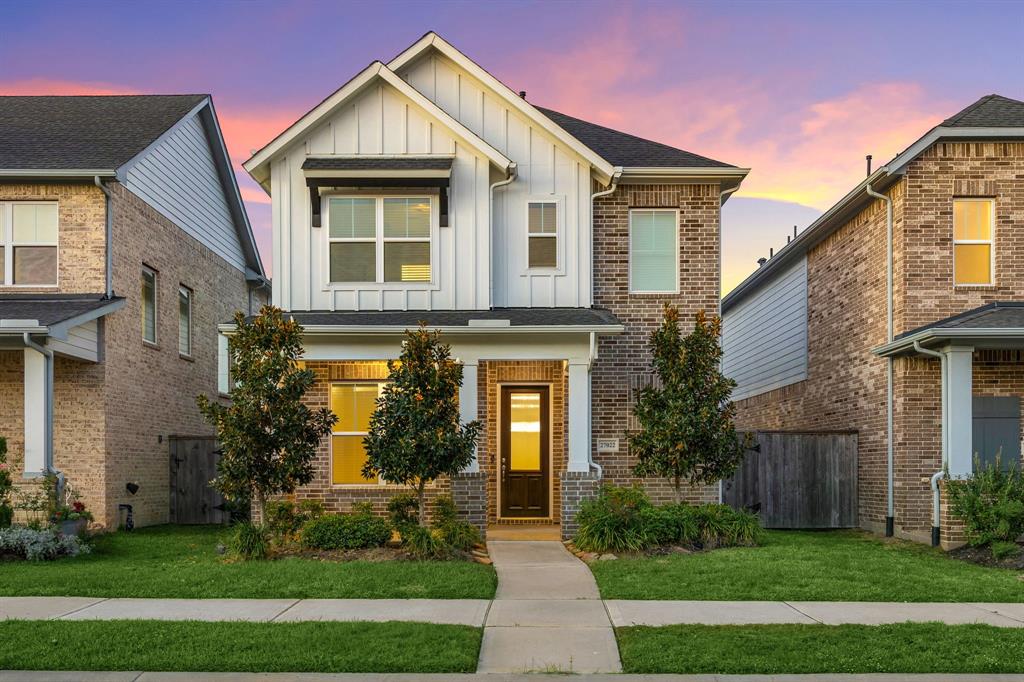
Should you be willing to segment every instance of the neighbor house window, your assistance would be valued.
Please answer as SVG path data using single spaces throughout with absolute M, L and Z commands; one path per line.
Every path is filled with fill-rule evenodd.
M 553 201 L 529 201 L 528 206 L 528 268 L 556 268 L 558 263 L 558 203 Z
M 678 235 L 678 210 L 653 210 L 631 210 L 629 216 L 629 277 L 630 291 L 638 293 L 678 293 L 679 242 Z
M 54 202 L 0 202 L 0 283 L 5 285 L 30 286 L 55 286 L 58 282 L 58 205 Z
M 334 485 L 357 484 L 376 484 L 380 481 L 376 478 L 363 478 L 362 469 L 367 459 L 363 438 L 368 434 L 370 418 L 375 409 L 381 386 L 379 383 L 335 383 L 330 386 L 331 408 L 338 420 L 334 426 L 331 438 L 331 480 Z
M 192 291 L 183 285 L 179 287 L 178 299 L 179 307 L 179 336 L 178 341 L 180 354 L 186 356 L 192 356 Z
M 382 196 L 378 197 L 328 197 L 329 278 L 331 283 L 415 283 L 430 282 L 432 277 L 431 255 L 432 207 L 431 197 L 411 197 Z
M 142 325 L 143 339 L 150 343 L 157 344 L 157 323 L 156 319 L 157 301 L 157 272 L 144 267 L 141 274 Z
M 954 227 L 954 285 L 989 285 L 993 283 L 994 265 L 994 247 L 993 236 L 994 214 L 994 201 L 990 199 L 953 199 Z

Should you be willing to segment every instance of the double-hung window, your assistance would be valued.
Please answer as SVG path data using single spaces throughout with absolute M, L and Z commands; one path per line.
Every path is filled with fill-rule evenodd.
M 157 272 L 147 267 L 143 267 L 141 274 L 141 297 L 142 305 L 141 312 L 143 340 L 152 344 L 157 344 Z
M 528 268 L 556 268 L 558 264 L 558 201 L 529 201 L 528 206 Z
M 331 408 L 338 420 L 334 426 L 331 438 L 331 482 L 335 485 L 370 484 L 374 485 L 380 483 L 377 478 L 366 479 L 362 474 L 362 469 L 367 460 L 363 438 L 368 434 L 370 418 L 376 407 L 376 400 L 380 394 L 381 383 L 372 383 L 333 383 L 330 388 Z
M 994 280 L 994 199 L 953 199 L 954 240 L 953 253 L 955 285 L 992 285 Z
M 361 197 L 328 197 L 329 279 L 331 283 L 419 283 L 430 282 L 432 278 L 432 202 L 430 196 L 387 196 Z
M 629 290 L 634 293 L 677 293 L 679 289 L 679 215 L 676 209 L 636 209 L 629 212 Z
M 180 355 L 188 357 L 192 356 L 192 290 L 183 285 L 179 285 L 178 297 L 179 317 L 178 350 Z
M 56 202 L 0 202 L 0 284 L 11 286 L 54 286 L 58 284 L 58 206 Z

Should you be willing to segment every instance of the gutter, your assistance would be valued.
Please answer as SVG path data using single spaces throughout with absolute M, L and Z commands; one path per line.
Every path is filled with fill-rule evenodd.
M 948 449 L 948 399 L 947 360 L 945 354 L 921 346 L 919 341 L 914 341 L 913 345 L 916 351 L 924 355 L 938 358 L 940 362 L 941 386 L 941 408 L 942 430 L 941 459 L 943 468 L 933 474 L 930 479 L 930 484 L 933 494 L 933 519 L 931 533 L 931 546 L 939 546 L 941 538 L 941 526 L 940 493 L 938 482 L 945 477 L 944 470 L 947 465 Z
M 467 335 L 516 334 L 546 334 L 587 333 L 605 335 L 616 335 L 625 332 L 624 326 L 620 324 L 599 326 L 587 325 L 543 326 L 532 325 L 512 326 L 483 326 L 479 327 L 457 326 L 441 326 L 427 325 L 432 330 L 437 330 L 444 334 Z M 384 335 L 402 334 L 415 326 L 403 325 L 304 325 L 304 335 L 335 335 L 339 334 Z M 236 329 L 234 323 L 218 325 L 219 332 L 231 335 Z
M 885 536 L 891 538 L 894 534 L 894 449 L 893 418 L 894 408 L 893 381 L 894 361 L 890 355 L 887 359 L 887 398 L 886 402 L 887 414 L 887 508 Z M 886 207 L 887 245 L 886 267 L 887 343 L 891 343 L 894 335 L 893 268 L 893 221 L 893 202 L 890 196 L 874 191 L 869 181 L 865 186 L 866 193 L 873 198 L 884 200 Z
M 53 447 L 54 435 L 54 358 L 52 350 L 48 349 L 32 340 L 31 335 L 27 332 L 23 332 L 23 341 L 25 346 L 34 350 L 44 356 L 44 379 L 45 383 L 44 394 L 44 456 L 43 473 L 55 473 L 58 478 L 58 495 L 62 494 L 64 483 L 64 473 L 55 468 Z
M 0 177 L 42 177 L 47 178 L 51 177 L 72 178 L 89 178 L 97 176 L 112 177 L 116 176 L 116 171 L 109 169 L 0 169 Z
M 94 176 L 94 184 L 102 191 L 105 197 L 105 298 L 109 299 L 113 297 L 112 278 L 112 238 L 113 220 L 112 209 L 113 205 L 111 192 L 103 183 L 99 175 Z
M 981 328 L 952 328 L 934 327 L 897 339 L 890 343 L 870 349 L 872 353 L 882 356 L 894 355 L 916 348 L 918 342 L 928 342 L 936 340 L 969 339 L 993 339 L 1024 338 L 1024 328 L 1018 327 L 996 328 L 991 327 Z
M 488 307 L 493 307 L 494 303 L 494 279 L 493 266 L 493 244 L 495 232 L 494 228 L 495 222 L 494 195 L 495 189 L 507 186 L 515 180 L 518 174 L 518 168 L 516 163 L 511 163 L 507 169 L 507 175 L 505 179 L 491 184 L 489 188 L 489 205 L 490 227 L 488 238 L 488 269 L 490 273 L 489 282 Z

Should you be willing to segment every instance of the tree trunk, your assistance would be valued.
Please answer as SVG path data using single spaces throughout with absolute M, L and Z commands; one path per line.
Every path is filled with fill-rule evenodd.
M 425 499 L 425 488 L 426 480 L 421 479 L 418 484 L 417 490 L 418 500 L 418 515 L 419 525 L 422 527 L 427 527 Z
M 674 500 L 677 505 L 682 502 L 681 485 L 681 480 L 678 475 L 674 477 L 673 485 L 674 493 Z
M 256 499 L 260 525 L 266 525 L 266 514 L 265 510 L 266 504 L 266 495 L 260 490 L 256 490 Z

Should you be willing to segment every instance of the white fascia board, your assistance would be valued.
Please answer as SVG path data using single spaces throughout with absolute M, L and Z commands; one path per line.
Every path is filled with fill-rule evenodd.
M 565 333 L 595 333 L 601 335 L 618 335 L 624 332 L 624 325 L 605 325 L 519 326 L 497 327 L 442 326 L 426 325 L 432 331 L 436 330 L 447 335 L 483 335 Z M 303 335 L 359 335 L 363 336 L 386 335 L 400 335 L 413 328 L 409 326 L 365 325 L 304 325 Z M 218 331 L 224 334 L 231 335 L 237 330 L 234 324 L 223 324 L 218 326 Z
M 505 101 L 524 116 L 535 122 L 576 153 L 590 163 L 602 184 L 607 184 L 614 174 L 613 165 L 569 133 L 500 81 L 437 34 L 430 32 L 389 62 L 388 67 L 392 72 L 396 72 L 416 58 L 426 50 L 432 47 L 495 92 L 501 95 Z
M 91 178 L 96 176 L 107 177 L 116 177 L 116 170 L 110 169 L 0 169 L 0 177 L 54 177 L 67 178 L 74 177 Z
M 34 335 L 46 335 L 48 331 L 48 328 L 44 326 L 0 326 L 0 336 L 14 336 L 21 337 L 26 333 Z
M 279 135 L 243 164 L 243 168 L 258 182 L 262 183 L 269 174 L 269 161 L 280 151 L 335 110 L 347 100 L 354 96 L 379 77 L 409 99 L 456 136 L 481 153 L 497 166 L 505 171 L 512 161 L 453 118 L 399 77 L 378 60 L 365 69 Z
M 642 184 L 672 181 L 699 182 L 721 182 L 731 180 L 736 181 L 730 186 L 738 186 L 749 173 L 751 169 L 745 168 L 705 167 L 623 167 L 621 176 L 619 180 L 620 184 Z
M 983 127 L 971 128 L 938 126 L 930 131 L 887 164 L 885 168 L 891 173 L 901 172 L 904 167 L 932 145 L 941 140 L 1003 139 L 1024 138 L 1024 127 Z
M 1024 328 L 944 328 L 939 327 L 925 330 L 871 349 L 872 354 L 885 357 L 898 354 L 905 351 L 913 349 L 915 342 L 924 343 L 937 341 L 942 342 L 973 339 L 987 341 L 1004 339 L 1011 340 L 1024 340 Z

